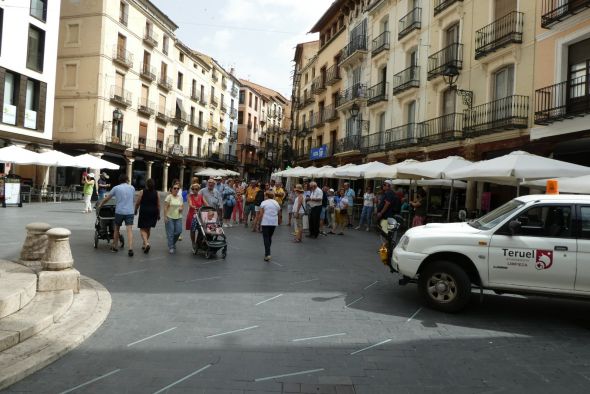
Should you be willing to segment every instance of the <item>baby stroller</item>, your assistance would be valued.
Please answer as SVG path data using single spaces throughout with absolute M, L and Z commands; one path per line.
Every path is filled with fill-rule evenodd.
M 98 206 L 99 201 L 95 204 L 96 217 L 94 239 L 94 248 L 98 248 L 98 240 L 106 240 L 108 244 L 113 240 L 115 224 L 114 222 L 115 218 L 115 209 L 116 203 L 113 199 L 109 199 L 100 209 Z M 124 239 L 121 233 L 119 237 L 121 247 L 124 247 Z
M 197 254 L 199 250 L 204 251 L 206 259 L 208 259 L 216 255 L 217 251 L 222 249 L 222 258 L 225 258 L 227 254 L 227 246 L 226 237 L 219 219 L 218 213 L 215 208 L 203 206 L 204 207 L 199 208 L 195 217 L 197 226 L 196 231 L 197 233 L 195 242 L 193 246 L 193 254 Z

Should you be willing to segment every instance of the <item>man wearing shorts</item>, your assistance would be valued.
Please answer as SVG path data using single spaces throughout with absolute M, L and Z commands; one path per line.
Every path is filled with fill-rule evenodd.
M 351 187 L 350 189 L 350 185 L 347 181 L 343 186 L 344 186 L 345 196 L 346 197 L 348 201 L 347 212 L 348 222 L 347 227 L 352 227 L 353 219 L 353 208 L 354 204 L 355 194 L 354 190 Z
M 248 227 L 250 216 L 252 217 L 252 221 L 254 221 L 256 213 L 255 210 L 255 204 L 256 196 L 259 190 L 260 190 L 257 186 L 256 181 L 252 180 L 251 179 L 250 184 L 245 191 L 245 227 Z
M 135 188 L 128 183 L 130 179 L 124 174 L 119 175 L 119 185 L 115 186 L 110 192 L 99 204 L 98 209 L 113 197 L 116 201 L 115 216 L 115 227 L 111 252 L 117 252 L 118 250 L 120 229 L 124 221 L 126 227 L 127 233 L 128 256 L 132 257 L 134 253 L 133 248 L 132 228 L 134 220 L 134 206 Z

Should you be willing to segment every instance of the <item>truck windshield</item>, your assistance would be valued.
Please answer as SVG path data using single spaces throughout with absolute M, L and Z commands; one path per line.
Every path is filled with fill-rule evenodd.
M 493 228 L 515 212 L 517 210 L 525 204 L 518 200 L 512 200 L 498 208 L 481 217 L 470 222 L 468 224 L 475 228 L 484 230 L 488 230 Z

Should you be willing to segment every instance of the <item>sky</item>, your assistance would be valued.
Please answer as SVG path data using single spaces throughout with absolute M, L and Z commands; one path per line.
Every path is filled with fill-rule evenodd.
M 227 70 L 234 66 L 238 78 L 246 79 L 278 91 L 290 100 L 294 51 L 296 44 L 317 39 L 317 34 L 306 34 L 328 8 L 333 0 L 150 0 L 179 26 L 176 34 L 178 38 L 190 47 L 213 57 Z

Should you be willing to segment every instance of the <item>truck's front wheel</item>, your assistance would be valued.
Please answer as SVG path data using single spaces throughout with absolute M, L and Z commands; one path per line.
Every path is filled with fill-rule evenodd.
M 428 265 L 420 274 L 418 285 L 419 292 L 427 305 L 432 308 L 445 312 L 457 312 L 464 308 L 469 301 L 471 294 L 471 283 L 468 275 L 461 267 L 453 263 L 446 261 L 437 261 Z

